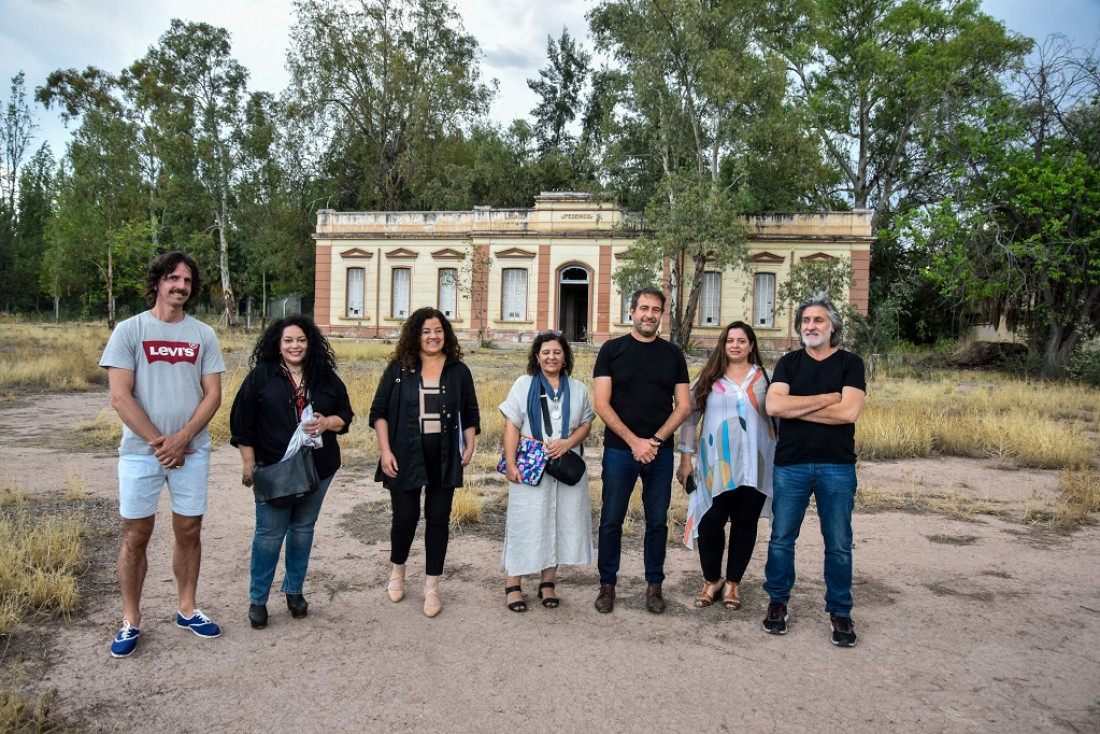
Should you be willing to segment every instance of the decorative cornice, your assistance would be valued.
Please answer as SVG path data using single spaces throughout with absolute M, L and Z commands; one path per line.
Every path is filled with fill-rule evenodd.
M 836 257 L 823 252 L 820 252 L 809 255 L 803 256 L 799 259 L 803 262 L 825 262 L 837 259 Z
M 537 253 L 515 247 L 513 247 L 502 251 L 498 252 L 494 255 L 499 259 L 534 259 Z
M 338 253 L 340 257 L 346 259 L 369 259 L 373 257 L 373 253 L 370 252 L 357 247 Z
M 434 259 L 442 259 L 446 260 L 455 259 L 464 259 L 464 253 L 461 252 L 452 248 L 445 248 L 432 252 L 431 254 Z
M 780 255 L 765 251 L 754 254 L 749 259 L 751 263 L 762 264 L 780 264 L 785 262 L 786 258 Z
M 385 253 L 388 259 L 417 259 L 419 252 L 402 247 Z

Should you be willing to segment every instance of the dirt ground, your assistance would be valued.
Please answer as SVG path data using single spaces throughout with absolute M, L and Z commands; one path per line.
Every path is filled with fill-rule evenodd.
M 201 607 L 224 628 L 220 639 L 204 640 L 174 627 L 175 588 L 170 566 L 171 536 L 166 492 L 150 551 L 141 644 L 131 659 L 112 660 L 107 649 L 121 619 L 113 566 L 117 546 L 115 457 L 64 447 L 69 429 L 89 423 L 108 405 L 105 391 L 72 395 L 42 395 L 0 405 L 0 479 L 33 494 L 62 499 L 68 486 L 84 484 L 93 551 L 82 610 L 72 620 L 23 630 L 2 653 L 29 696 L 57 689 L 53 715 L 77 729 L 100 732 L 207 731 L 414 731 L 506 732 L 522 728 L 601 732 L 715 729 L 722 731 L 977 732 L 1100 731 L 1100 526 L 1063 534 L 1020 522 L 1025 508 L 1050 502 L 1056 478 L 1054 472 L 1007 470 L 979 460 L 952 459 L 860 464 L 861 487 L 879 492 L 943 493 L 983 500 L 1001 509 L 1001 516 L 977 515 L 964 522 L 939 513 L 865 512 L 855 517 L 855 649 L 831 646 L 821 578 L 821 543 L 815 517 L 808 517 L 800 543 L 789 635 L 777 638 L 760 630 L 767 599 L 760 589 L 767 531 L 765 523 L 744 584 L 742 611 L 691 607 L 701 582 L 696 556 L 671 540 L 666 568 L 669 611 L 659 616 L 645 612 L 640 544 L 634 536 L 625 551 L 616 612 L 601 616 L 592 607 L 598 581 L 594 567 L 565 567 L 560 574 L 561 609 L 539 607 L 532 578 L 525 581 L 531 612 L 514 615 L 504 605 L 499 524 L 455 534 L 450 547 L 441 616 L 429 620 L 421 614 L 422 543 L 414 544 L 408 599 L 389 603 L 384 590 L 389 568 L 386 495 L 365 468 L 339 471 L 319 520 L 306 593 L 311 604 L 308 618 L 292 620 L 280 596 L 272 594 L 269 628 L 254 632 L 247 622 L 248 565 L 253 521 L 251 493 L 240 486 L 238 454 L 226 445 L 214 450 L 199 597 Z

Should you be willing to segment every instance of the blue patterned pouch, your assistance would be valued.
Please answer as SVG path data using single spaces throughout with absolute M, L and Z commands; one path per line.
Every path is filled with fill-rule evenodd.
M 517 450 L 517 466 L 524 484 L 535 486 L 539 484 L 547 464 L 547 449 L 546 444 L 533 438 L 521 435 Z M 503 474 L 506 472 L 506 463 L 504 453 L 498 463 L 497 471 Z

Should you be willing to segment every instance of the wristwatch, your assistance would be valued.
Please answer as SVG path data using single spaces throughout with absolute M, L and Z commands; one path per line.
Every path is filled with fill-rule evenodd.
M 666 442 L 657 435 L 653 435 L 649 440 L 656 443 L 658 446 L 662 446 Z

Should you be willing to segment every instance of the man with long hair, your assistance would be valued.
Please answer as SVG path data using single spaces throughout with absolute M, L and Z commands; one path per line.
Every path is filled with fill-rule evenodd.
M 178 594 L 177 626 L 205 638 L 218 637 L 221 629 L 196 607 L 196 594 L 201 555 L 200 529 L 206 509 L 211 442 L 206 429 L 221 403 L 221 374 L 226 371 L 214 329 L 185 313 L 202 287 L 198 264 L 184 252 L 174 251 L 157 256 L 149 264 L 145 281 L 145 299 L 152 308 L 118 324 L 111 336 L 99 364 L 108 371 L 111 404 L 124 424 L 119 453 L 120 514 L 123 519 L 123 535 L 116 568 L 123 602 L 123 625 L 111 645 L 112 657 L 128 657 L 138 645 L 141 621 L 140 600 L 147 567 L 147 548 L 154 526 L 158 497 L 166 482 L 171 496 L 175 542 L 173 565 Z
M 764 587 L 771 601 L 762 628 L 771 634 L 786 635 L 790 592 L 795 580 L 795 545 L 811 495 L 815 497 L 825 549 L 824 570 L 826 610 L 830 615 L 833 645 L 851 647 L 857 643 L 852 620 L 852 517 L 856 487 L 855 423 L 863 406 L 866 390 L 864 363 L 856 354 L 840 349 L 842 318 L 828 298 L 821 294 L 802 301 L 795 317 L 804 348 L 784 355 L 777 363 L 766 401 L 767 413 L 780 419 L 779 438 L 775 454 L 773 516 Z

